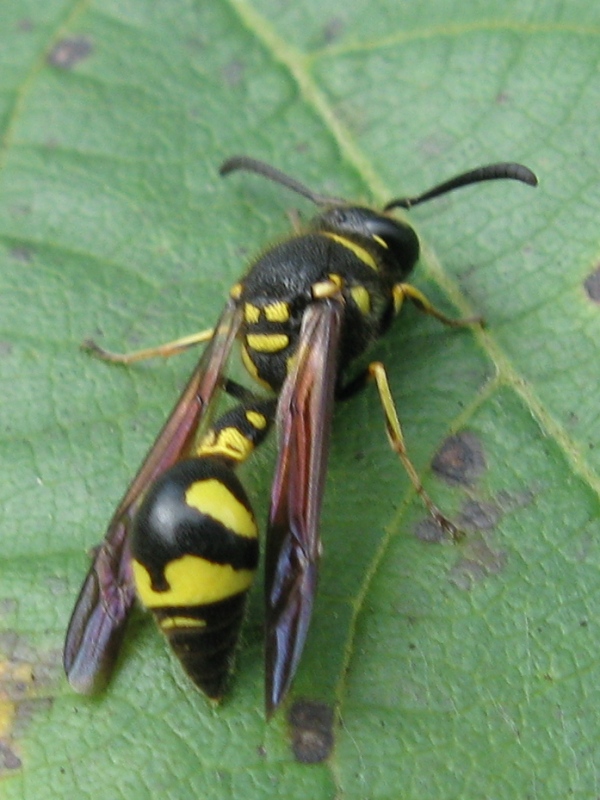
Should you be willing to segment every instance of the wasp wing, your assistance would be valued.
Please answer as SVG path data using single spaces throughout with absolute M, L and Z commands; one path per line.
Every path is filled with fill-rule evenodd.
M 193 444 L 198 427 L 205 417 L 212 400 L 222 381 L 223 370 L 241 323 L 241 308 L 231 299 L 219 320 L 214 332 L 187 385 L 115 512 L 109 526 L 104 540 L 97 550 L 73 611 L 66 635 L 63 656 L 64 669 L 71 686 L 80 693 L 91 694 L 102 689 L 110 676 L 119 650 L 127 618 L 135 597 L 131 572 L 127 536 L 131 522 L 149 485 L 163 472 L 187 454 Z
M 310 621 L 317 581 L 317 571 L 320 552 L 319 521 L 327 463 L 343 310 L 341 299 L 332 298 L 312 303 L 304 313 L 298 348 L 293 365 L 283 386 L 277 409 L 279 452 L 272 492 L 267 544 L 265 581 L 266 603 L 266 708 L 268 717 L 276 709 L 289 689 L 303 649 Z

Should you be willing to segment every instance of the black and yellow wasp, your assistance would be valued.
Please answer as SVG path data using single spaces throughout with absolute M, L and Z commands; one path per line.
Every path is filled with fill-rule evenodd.
M 192 680 L 212 699 L 219 699 L 225 690 L 244 612 L 245 602 L 258 562 L 258 530 L 252 507 L 234 469 L 261 443 L 275 421 L 279 445 L 267 527 L 265 577 L 266 625 L 266 712 L 271 715 L 289 690 L 306 640 L 316 589 L 320 551 L 319 518 L 323 495 L 334 400 L 348 398 L 373 379 L 380 395 L 389 440 L 430 512 L 449 533 L 458 532 L 429 499 L 409 459 L 383 365 L 377 361 L 351 373 L 352 364 L 388 329 L 405 301 L 453 326 L 477 324 L 477 318 L 452 320 L 434 308 L 421 292 L 405 282 L 419 257 L 419 241 L 413 228 L 388 213 L 396 207 L 407 208 L 465 185 L 496 179 L 512 179 L 536 186 L 536 176 L 522 164 L 500 163 L 469 171 L 416 197 L 391 200 L 381 212 L 318 194 L 278 170 L 250 157 L 235 157 L 222 164 L 221 175 L 238 170 L 252 171 L 311 200 L 321 210 L 305 228 L 269 249 L 254 261 L 244 278 L 231 288 L 224 310 L 214 329 L 152 349 L 119 356 L 89 345 L 101 358 L 126 363 L 156 355 L 170 355 L 200 341 L 209 342 L 178 402 L 111 519 L 104 543 L 98 548 L 72 614 L 64 649 L 64 667 L 72 687 L 88 694 L 102 688 L 111 674 L 135 594 L 152 612 Z M 235 341 L 240 341 L 242 360 L 250 376 L 271 393 L 262 397 L 224 376 L 228 357 Z M 221 389 L 238 402 L 212 424 L 208 413 Z

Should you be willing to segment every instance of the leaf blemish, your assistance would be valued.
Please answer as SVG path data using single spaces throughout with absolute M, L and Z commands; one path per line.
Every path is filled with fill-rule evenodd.
M 62 39 L 56 44 L 48 56 L 48 63 L 52 66 L 65 70 L 71 69 L 76 65 L 88 57 L 93 52 L 93 45 L 91 39 L 85 36 L 77 36 Z
M 482 538 L 469 544 L 468 553 L 458 561 L 451 571 L 449 578 L 450 582 L 460 589 L 467 591 L 473 588 L 474 584 L 490 576 L 499 574 L 507 566 L 507 552 L 493 548 Z
M 333 708 L 327 704 L 310 700 L 300 699 L 293 704 L 288 715 L 292 738 L 292 749 L 296 760 L 302 763 L 319 763 L 329 757 L 333 748 L 334 742 L 333 726 L 334 720 Z
M 17 650 L 23 640 L 17 635 L 13 638 L 5 636 L 3 647 L 9 651 L 8 656 L 3 656 L 0 661 L 0 779 L 4 773 L 22 768 L 22 760 L 18 752 L 18 741 L 23 735 L 25 729 L 37 710 L 47 709 L 52 702 L 49 698 L 36 696 L 40 689 L 36 681 L 36 666 L 33 662 L 38 655 L 25 644 L 25 654 L 31 656 L 31 660 L 15 657 L 11 650 Z M 47 681 L 42 680 L 43 685 L 47 685 Z
M 325 25 L 323 29 L 323 38 L 325 43 L 329 44 L 339 38 L 344 28 L 344 21 L 339 17 L 332 17 Z
M 430 516 L 427 516 L 419 521 L 415 527 L 415 536 L 420 540 L 424 542 L 437 544 L 447 540 L 448 536 L 441 525 Z
M 487 466 L 485 456 L 482 445 L 478 437 L 472 431 L 463 431 L 447 438 L 434 457 L 432 464 L 432 468 L 435 474 L 450 485 L 472 486 L 476 480 L 485 470 Z
M 19 261 L 25 263 L 31 263 L 33 256 L 32 251 L 29 247 L 22 245 L 24 246 L 16 246 L 10 249 L 10 255 L 14 260 Z
M 481 501 L 470 499 L 465 502 L 461 510 L 458 521 L 459 525 L 462 529 L 474 531 L 491 530 L 497 526 L 502 514 L 502 510 L 497 503 Z
M 224 81 L 231 87 L 234 88 L 240 85 L 243 79 L 245 68 L 244 62 L 238 59 L 234 59 L 224 67 L 222 73 Z
M 589 298 L 596 303 L 600 303 L 600 265 L 598 265 L 594 271 L 587 277 L 584 283 L 584 287 Z

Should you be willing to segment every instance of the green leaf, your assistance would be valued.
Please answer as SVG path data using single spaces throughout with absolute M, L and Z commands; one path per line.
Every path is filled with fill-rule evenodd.
M 600 398 L 599 67 L 600 10 L 592 3 L 387 2 L 209 2 L 114 0 L 93 5 L 17 0 L 0 9 L 0 386 L 2 391 L 0 594 L 0 771 L 4 798 L 383 798 L 593 797 L 599 774 L 600 596 Z M 387 366 L 411 456 L 436 502 L 467 529 L 459 545 L 430 544 L 424 511 L 386 440 L 374 390 L 338 408 L 323 520 L 324 555 L 315 617 L 290 702 L 305 697 L 335 710 L 333 728 L 311 734 L 318 747 L 333 734 L 333 753 L 310 767 L 295 758 L 285 709 L 268 725 L 263 719 L 261 590 L 253 594 L 232 692 L 217 710 L 191 689 L 149 618 L 135 613 L 111 687 L 99 698 L 76 697 L 63 678 L 60 657 L 65 628 L 93 546 L 194 363 L 194 354 L 124 369 L 94 361 L 77 348 L 90 335 L 112 349 L 130 349 L 171 339 L 213 324 L 229 288 L 252 254 L 289 230 L 285 212 L 303 201 L 252 176 L 217 177 L 219 163 L 234 152 L 261 157 L 323 192 L 375 202 L 418 191 L 473 165 L 504 159 L 525 162 L 540 175 L 539 189 L 504 183 L 473 187 L 410 212 L 426 250 L 414 282 L 448 313 L 485 315 L 485 331 L 452 331 L 408 308 L 375 353 Z M 247 481 L 264 517 L 273 453 L 260 453 Z M 467 457 L 477 467 L 468 482 L 440 478 Z M 454 450 L 431 465 L 445 440 L 455 433 Z

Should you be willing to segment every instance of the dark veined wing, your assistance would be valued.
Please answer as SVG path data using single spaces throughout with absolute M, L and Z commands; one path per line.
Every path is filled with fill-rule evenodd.
M 187 385 L 111 519 L 104 541 L 98 548 L 75 605 L 66 634 L 63 656 L 64 669 L 71 686 L 80 693 L 91 694 L 102 689 L 110 677 L 120 646 L 127 618 L 135 597 L 132 579 L 127 539 L 130 525 L 148 486 L 163 472 L 186 455 L 193 444 L 196 432 L 222 381 L 223 370 L 241 323 L 241 309 L 230 299 L 220 318 L 214 332 Z
M 343 307 L 341 298 L 334 297 L 313 302 L 304 313 L 298 349 L 293 366 L 282 388 L 277 411 L 277 423 L 279 452 L 272 491 L 265 570 L 266 616 L 266 709 L 268 717 L 275 711 L 290 687 L 304 646 L 312 612 L 320 550 L 319 523 L 328 455 Z

